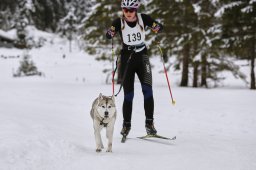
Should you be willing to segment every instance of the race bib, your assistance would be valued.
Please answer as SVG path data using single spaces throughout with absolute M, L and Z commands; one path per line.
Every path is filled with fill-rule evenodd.
M 136 26 L 132 28 L 125 22 L 127 21 L 121 22 L 122 24 L 121 26 L 123 27 L 124 25 L 124 29 L 122 30 L 122 34 L 123 42 L 127 45 L 139 45 L 145 42 L 145 36 L 144 25 L 141 16 L 141 14 L 138 14 L 138 17 L 139 23 L 137 22 Z M 144 29 L 141 29 L 141 25 L 142 27 Z M 139 24 L 140 22 L 140 26 Z

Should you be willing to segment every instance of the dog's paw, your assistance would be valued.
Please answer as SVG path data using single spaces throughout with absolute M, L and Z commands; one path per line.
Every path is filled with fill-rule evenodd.
M 107 149 L 106 152 L 112 152 L 112 149 Z
M 102 151 L 102 149 L 98 148 L 97 147 L 96 152 L 98 152 L 98 153 Z

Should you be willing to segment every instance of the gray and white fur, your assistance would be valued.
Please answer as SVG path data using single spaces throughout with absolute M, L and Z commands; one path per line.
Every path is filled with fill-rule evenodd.
M 114 96 L 104 96 L 100 93 L 99 97 L 94 100 L 90 113 L 93 120 L 93 124 L 95 137 L 96 147 L 96 152 L 101 152 L 104 147 L 101 136 L 101 131 L 105 126 L 106 130 L 106 136 L 108 140 L 108 147 L 106 151 L 107 152 L 112 152 L 112 146 L 113 138 L 114 126 L 117 114 Z

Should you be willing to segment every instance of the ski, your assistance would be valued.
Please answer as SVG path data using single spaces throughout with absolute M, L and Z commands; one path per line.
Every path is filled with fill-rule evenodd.
M 165 137 L 160 135 L 154 134 L 156 135 L 147 135 L 139 137 L 136 138 L 142 139 L 155 138 L 163 139 L 168 140 L 176 140 L 176 136 L 172 137 L 173 138 Z
M 175 136 L 171 138 L 159 135 L 155 134 L 157 135 L 147 135 L 139 137 L 136 138 L 143 139 L 156 138 L 160 139 L 169 140 L 171 141 L 176 140 L 176 136 Z M 122 136 L 121 143 L 125 143 L 127 139 L 127 136 Z

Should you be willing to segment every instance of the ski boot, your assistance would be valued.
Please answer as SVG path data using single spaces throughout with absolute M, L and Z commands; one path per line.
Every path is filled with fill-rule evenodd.
M 156 135 L 157 134 L 157 130 L 155 129 L 153 119 L 148 119 L 147 118 L 145 127 L 146 129 L 147 135 Z
M 127 137 L 130 131 L 131 127 L 131 123 L 129 122 L 124 122 L 123 125 L 123 127 L 121 131 L 121 135 L 123 136 L 121 141 L 123 144 L 126 140 L 126 136 Z

